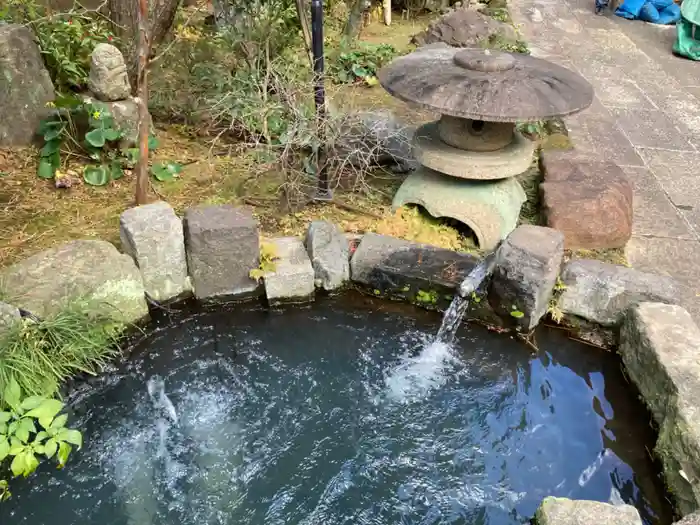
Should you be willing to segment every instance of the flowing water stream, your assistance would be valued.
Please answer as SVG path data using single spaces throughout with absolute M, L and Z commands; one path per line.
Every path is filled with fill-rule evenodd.
M 541 351 L 537 356 L 508 336 L 491 334 L 479 327 L 453 332 L 451 338 L 432 342 L 439 316 L 392 304 L 348 296 L 319 301 L 309 308 L 276 313 L 256 309 L 183 314 L 161 322 L 160 328 L 139 342 L 129 363 L 72 394 L 72 424 L 83 430 L 86 445 L 61 472 L 44 464 L 33 478 L 13 482 L 13 499 L 0 506 L 0 523 L 18 525 L 256 525 L 295 524 L 510 525 L 527 523 L 544 497 L 550 495 L 635 504 L 647 524 L 665 525 L 671 521 L 656 469 L 644 450 L 653 440 L 646 413 L 620 373 L 618 358 L 576 345 L 554 330 L 537 334 Z

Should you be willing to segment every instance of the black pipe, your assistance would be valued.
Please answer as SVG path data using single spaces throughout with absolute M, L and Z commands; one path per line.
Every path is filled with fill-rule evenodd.
M 311 0 L 311 16 L 312 50 L 314 65 L 314 97 L 318 130 L 320 141 L 323 145 L 323 131 L 325 127 L 326 112 L 325 101 L 324 66 L 323 8 L 323 0 Z M 324 147 L 320 146 L 319 151 L 316 152 L 316 158 L 318 178 L 318 188 L 316 200 L 327 201 L 332 199 L 325 163 L 321 161 Z

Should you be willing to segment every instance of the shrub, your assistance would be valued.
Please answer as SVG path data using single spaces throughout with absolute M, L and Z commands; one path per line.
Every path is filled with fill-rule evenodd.
M 19 384 L 13 379 L 6 386 L 0 399 L 0 437 L 0 470 L 4 469 L 8 462 L 10 471 L 14 477 L 22 476 L 27 477 L 34 472 L 39 465 L 42 458 L 51 459 L 55 457 L 59 467 L 64 467 L 74 445 L 79 449 L 82 445 L 82 436 L 80 432 L 66 427 L 68 416 L 61 413 L 65 405 L 61 401 L 49 397 L 39 396 L 23 397 Z M 0 502 L 9 498 L 10 494 L 7 481 L 0 479 Z
M 332 60 L 329 69 L 329 74 L 332 79 L 339 83 L 353 83 L 359 81 L 363 82 L 371 86 L 377 84 L 376 77 L 377 71 L 396 57 L 398 53 L 392 45 L 386 44 L 378 45 L 365 45 L 358 49 L 341 52 Z
M 64 13 L 52 13 L 40 6 L 33 0 L 5 0 L 0 11 L 0 20 L 30 25 L 36 35 L 39 46 L 55 87 L 59 92 L 78 91 L 86 89 L 89 72 L 91 54 L 96 44 L 115 41 L 107 20 L 84 9 L 74 9 Z
M 118 355 L 118 340 L 121 327 L 112 317 L 98 312 L 94 305 L 80 301 L 71 304 L 59 313 L 38 322 L 26 319 L 14 324 L 0 340 L 0 392 L 6 391 L 10 385 L 17 383 L 22 393 L 29 396 L 53 396 L 64 381 L 79 374 L 96 374 L 112 359 Z

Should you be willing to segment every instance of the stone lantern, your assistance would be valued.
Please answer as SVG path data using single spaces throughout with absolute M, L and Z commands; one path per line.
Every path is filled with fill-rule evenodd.
M 393 61 L 379 72 L 379 82 L 392 95 L 406 102 L 440 113 L 442 118 L 417 128 L 413 142 L 413 153 L 421 167 L 408 176 L 394 197 L 394 210 L 406 204 L 421 204 L 432 216 L 453 218 L 469 226 L 476 236 L 481 249 L 491 249 L 516 227 L 521 207 L 527 197 L 515 177 L 528 169 L 533 161 L 535 144 L 516 131 L 516 122 L 538 120 L 573 114 L 589 107 L 593 99 L 593 88 L 583 77 L 561 66 L 527 55 L 480 49 L 461 49 L 445 47 L 427 47 Z

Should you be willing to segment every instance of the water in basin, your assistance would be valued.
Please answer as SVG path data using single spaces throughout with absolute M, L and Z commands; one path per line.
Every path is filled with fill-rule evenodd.
M 119 370 L 74 393 L 71 399 L 73 427 L 82 428 L 86 444 L 61 472 L 44 464 L 32 478 L 13 482 L 13 498 L 0 506 L 0 524 L 53 525 L 415 524 L 508 525 L 527 523 L 543 498 L 550 495 L 636 505 L 647 524 L 665 525 L 671 521 L 656 469 L 645 450 L 654 440 L 646 414 L 623 377 L 616 357 L 572 342 L 558 331 L 543 329 L 536 336 L 541 351 L 535 353 L 509 336 L 493 334 L 473 325 L 461 328 L 453 344 L 431 343 L 441 316 L 347 295 L 277 314 L 254 308 L 178 314 L 136 344 L 133 358 Z

